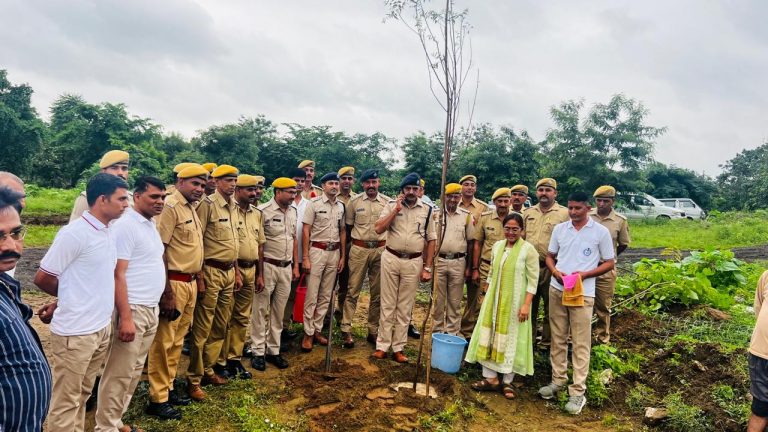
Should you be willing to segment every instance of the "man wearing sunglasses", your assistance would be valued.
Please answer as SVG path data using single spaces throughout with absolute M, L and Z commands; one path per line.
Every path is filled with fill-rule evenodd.
M 22 254 L 23 248 L 23 240 L 26 230 L 20 221 L 19 213 L 22 207 L 23 194 L 4 186 L 0 186 L 0 320 L 4 323 L 0 328 L 0 350 L 3 354 L 0 358 L 0 395 L 3 395 L 3 408 L 0 412 L 0 430 L 41 430 L 48 408 L 51 395 L 51 373 L 37 335 L 28 322 L 33 314 L 32 308 L 22 302 L 20 283 L 8 274 L 16 265 Z

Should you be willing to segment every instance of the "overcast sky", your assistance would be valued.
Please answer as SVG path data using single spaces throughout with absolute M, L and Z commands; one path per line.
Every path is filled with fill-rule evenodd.
M 124 102 L 132 114 L 151 118 L 168 132 L 177 131 L 188 137 L 210 125 L 236 121 L 241 116 L 263 114 L 272 121 L 331 126 L 350 133 L 379 131 L 399 139 L 418 130 L 439 131 L 444 116 L 429 92 L 423 54 L 414 35 L 398 22 L 384 22 L 384 1 L 352 0 L 235 1 L 139 0 L 0 0 L 0 67 L 8 70 L 12 83 L 29 83 L 35 91 L 33 103 L 46 119 L 51 102 L 62 93 L 81 94 L 88 102 Z M 541 139 L 550 125 L 549 108 L 563 100 L 583 98 L 588 106 L 620 92 L 642 101 L 650 111 L 649 125 L 669 127 L 656 145 L 657 160 L 716 176 L 720 165 L 745 148 L 755 148 L 768 138 L 768 1 L 551 1 L 483 0 L 456 4 L 469 9 L 475 64 L 479 67 L 480 81 L 474 120 L 528 130 L 534 138 Z

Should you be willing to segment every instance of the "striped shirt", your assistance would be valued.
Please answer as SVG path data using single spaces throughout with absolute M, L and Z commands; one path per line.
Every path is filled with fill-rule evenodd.
M 21 302 L 21 290 L 19 282 L 0 271 L 0 431 L 40 431 L 48 410 L 52 389 L 51 372 L 37 335 L 30 325 L 29 320 L 33 314 L 32 308 Z

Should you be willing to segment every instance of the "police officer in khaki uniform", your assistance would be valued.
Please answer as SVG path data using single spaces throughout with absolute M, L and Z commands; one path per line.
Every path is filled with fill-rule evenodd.
M 513 211 L 522 214 L 525 209 L 524 206 L 525 203 L 528 198 L 528 194 L 529 190 L 527 186 L 519 184 L 510 188 L 511 194 L 511 206 L 510 211 Z
M 491 197 L 496 209 L 483 212 L 475 227 L 474 243 L 473 247 L 471 277 L 473 283 L 467 285 L 467 300 L 461 321 L 461 335 L 467 339 L 471 337 L 478 318 L 484 295 L 487 289 L 486 279 L 490 270 L 490 263 L 493 244 L 498 241 L 504 239 L 503 220 L 509 212 L 511 193 L 509 188 L 498 188 Z
M 210 195 L 214 193 L 216 188 L 216 183 L 215 179 L 211 175 L 214 169 L 218 167 L 217 163 L 209 162 L 201 165 L 209 171 L 209 178 L 205 190 L 205 194 L 206 196 Z
M 301 193 L 304 198 L 308 200 L 314 198 L 319 197 L 323 194 L 323 189 L 313 184 L 313 180 L 315 175 L 315 162 L 311 160 L 304 160 L 299 163 L 298 167 L 304 170 L 306 174 L 306 180 L 304 184 L 301 188 Z
M 345 258 L 346 230 L 344 223 L 344 204 L 336 199 L 339 189 L 339 175 L 333 172 L 324 175 L 321 179 L 324 194 L 320 197 L 312 199 L 307 206 L 303 219 L 303 254 L 305 258 L 302 263 L 305 271 L 309 276 L 304 305 L 304 337 L 300 346 L 305 353 L 312 350 L 313 340 L 323 346 L 328 345 L 328 340 L 322 334 L 323 320 L 328 310 L 332 290 L 335 288 L 337 274 L 343 270 Z
M 436 267 L 437 289 L 435 303 L 434 332 L 458 335 L 461 329 L 461 303 L 463 296 L 464 282 L 471 277 L 470 270 L 472 261 L 475 233 L 475 226 L 473 218 L 470 212 L 458 207 L 461 197 L 461 184 L 451 183 L 445 186 L 445 205 L 436 215 L 437 221 L 438 237 L 441 231 L 443 238 L 441 243 Z
M 484 202 L 475 197 L 477 186 L 477 180 L 476 176 L 469 174 L 471 175 L 466 175 L 460 178 L 459 183 L 462 188 L 461 202 L 459 203 L 459 207 L 469 211 L 473 216 L 475 223 L 479 222 L 481 214 L 489 210 L 489 206 Z
M 217 369 L 222 376 L 229 378 L 250 379 L 252 374 L 245 369 L 240 361 L 245 343 L 246 329 L 250 322 L 252 307 L 252 303 L 259 307 L 263 302 L 254 301 L 254 290 L 258 293 L 263 292 L 263 287 L 256 284 L 258 271 L 259 251 L 260 247 L 265 241 L 261 214 L 254 205 L 261 197 L 265 179 L 261 176 L 242 174 L 238 176 L 234 195 L 239 213 L 237 226 L 238 250 L 237 264 L 242 278 L 243 284 L 242 288 L 234 293 L 234 302 L 232 312 L 227 331 L 227 336 L 219 357 Z
M 370 169 L 363 172 L 360 179 L 363 189 L 363 193 L 357 194 L 351 199 L 346 207 L 345 214 L 346 224 L 350 234 L 348 244 L 351 244 L 348 261 L 349 269 L 349 289 L 343 305 L 343 314 L 341 323 L 342 341 L 344 347 L 349 348 L 354 347 L 354 339 L 351 334 L 352 324 L 356 311 L 357 301 L 367 272 L 368 277 L 370 296 L 368 312 L 368 342 L 375 344 L 377 336 L 380 316 L 380 277 L 381 255 L 384 249 L 386 237 L 385 233 L 377 234 L 374 226 L 386 204 L 389 202 L 389 198 L 379 192 L 380 179 L 377 170 Z
M 100 172 L 111 174 L 121 178 L 127 182 L 129 173 L 129 153 L 121 150 L 111 150 L 104 154 L 99 163 Z M 86 192 L 82 191 L 75 200 L 69 221 L 69 223 L 79 218 L 89 208 L 86 197 Z M 133 194 L 129 190 L 129 202 L 132 207 L 133 204 Z
M 196 305 L 192 328 L 192 343 L 190 351 L 190 363 L 187 374 L 189 381 L 188 389 L 191 398 L 199 401 L 205 398 L 205 392 L 201 389 L 201 385 L 224 385 L 228 380 L 220 375 L 222 369 L 214 370 L 223 346 L 232 310 L 233 294 L 242 287 L 242 280 L 237 264 L 239 242 L 237 232 L 239 217 L 237 205 L 233 197 L 238 174 L 237 168 L 229 165 L 221 165 L 213 171 L 212 175 L 216 180 L 216 192 L 202 200 L 197 209 L 204 235 L 204 256 L 203 277 L 199 286 L 202 290 L 199 300 Z
M 533 336 L 536 340 L 538 312 L 540 302 L 543 298 L 544 312 L 541 340 L 539 344 L 542 347 L 549 347 L 550 343 L 549 306 L 549 288 L 552 275 L 546 265 L 545 261 L 552 232 L 556 225 L 569 220 L 568 209 L 555 201 L 557 194 L 557 182 L 551 178 L 543 178 L 536 183 L 536 191 L 538 203 L 523 212 L 525 224 L 525 239 L 535 247 L 539 253 L 539 265 L 540 269 L 537 292 L 534 298 L 531 311 Z
M 337 294 L 337 306 L 335 312 L 335 318 L 338 325 L 342 318 L 343 308 L 348 291 L 349 275 L 349 268 L 348 263 L 351 246 L 351 242 L 347 240 L 345 255 L 346 261 L 343 269 L 339 276 L 339 280 Z M 351 199 L 356 195 L 352 189 L 355 182 L 355 168 L 350 166 L 341 167 L 338 172 L 340 184 L 339 192 L 337 199 L 347 207 Z M 350 239 L 350 227 L 347 227 L 347 239 Z M 326 324 L 330 318 L 326 317 Z
M 172 184 L 167 186 L 166 191 L 166 196 L 170 196 L 175 192 L 176 188 L 176 184 L 179 180 L 178 175 L 182 170 L 190 166 L 200 165 L 199 164 L 187 162 L 183 162 L 174 166 L 172 173 Z M 210 170 L 209 173 L 209 182 L 210 180 Z M 204 192 L 204 196 L 208 196 Z M 199 200 L 196 204 L 199 204 Z
M 164 259 L 167 270 L 166 288 L 160 300 L 160 317 L 156 335 L 149 350 L 148 363 L 148 371 L 150 402 L 147 413 L 165 420 L 181 419 L 181 413 L 171 406 L 189 404 L 189 398 L 177 392 L 170 393 L 177 370 L 183 341 L 192 320 L 198 290 L 196 282 L 202 274 L 203 258 L 203 241 L 202 228 L 194 206 L 203 196 L 208 173 L 202 166 L 194 164 L 178 172 L 175 192 L 166 198 L 163 211 L 157 218 L 157 228 L 165 248 Z
M 274 180 L 272 184 L 274 195 L 273 199 L 259 206 L 264 226 L 265 243 L 260 248 L 260 269 L 257 285 L 265 287 L 254 299 L 253 313 L 251 319 L 251 346 L 254 356 L 251 361 L 254 368 L 260 371 L 265 370 L 267 361 L 281 369 L 288 368 L 288 362 L 280 356 L 280 339 L 284 321 L 283 316 L 291 289 L 291 281 L 299 278 L 297 230 L 297 210 L 292 204 L 298 192 L 298 183 L 290 178 L 282 177 Z
M 627 218 L 613 210 L 616 193 L 615 187 L 607 185 L 598 187 L 593 195 L 596 202 L 596 208 L 592 209 L 589 214 L 592 219 L 609 229 L 617 258 L 630 244 L 630 239 Z M 616 284 L 616 272 L 615 268 L 608 272 L 597 277 L 594 308 L 597 316 L 597 322 L 595 326 L 595 335 L 598 342 L 606 344 L 610 343 L 610 320 L 611 306 Z
M 420 176 L 414 172 L 404 177 L 400 184 L 401 193 L 397 199 L 388 201 L 375 225 L 375 231 L 379 234 L 387 233 L 387 243 L 381 257 L 381 312 L 377 342 L 373 357 L 379 359 L 386 358 L 389 348 L 393 350 L 393 359 L 399 363 L 404 363 L 409 360 L 402 352 L 406 344 L 408 327 L 419 283 L 429 281 L 432 277 L 431 265 L 435 251 L 436 231 L 432 216 L 433 208 L 420 200 L 417 196 L 420 185 Z

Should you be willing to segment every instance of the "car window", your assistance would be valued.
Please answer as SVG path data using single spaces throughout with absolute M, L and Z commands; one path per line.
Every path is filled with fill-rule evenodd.
M 692 202 L 684 201 L 683 200 L 682 204 L 684 208 L 694 208 L 695 206 Z
M 664 199 L 660 200 L 663 204 L 667 206 L 674 207 L 675 205 L 676 200 L 662 200 Z

